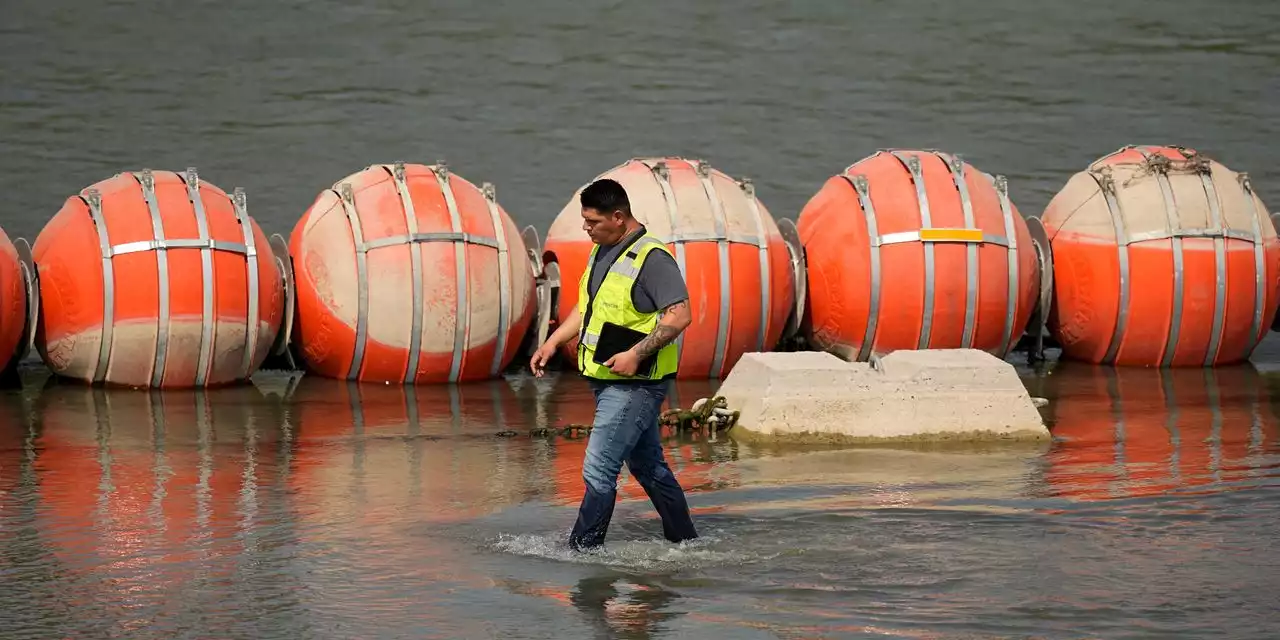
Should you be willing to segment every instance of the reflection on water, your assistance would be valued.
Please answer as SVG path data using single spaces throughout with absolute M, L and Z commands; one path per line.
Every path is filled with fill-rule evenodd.
M 1267 452 L 1273 452 L 1280 434 L 1267 382 L 1251 364 L 1217 369 L 1164 370 L 1114 369 L 1068 363 L 1059 365 L 1046 380 L 1043 392 L 1057 400 L 1049 406 L 1053 435 L 1061 441 L 1049 459 L 1048 480 L 1055 495 L 1084 500 L 1146 496 L 1174 493 L 1182 495 L 1252 486 L 1246 481 L 1264 476 Z
M 569 556 L 561 546 L 581 494 L 582 439 L 529 437 L 527 428 L 589 422 L 592 398 L 580 380 L 520 378 L 471 386 L 405 389 L 259 375 L 253 387 L 205 393 L 98 392 L 67 385 L 0 393 L 0 626 L 6 637 L 435 638 L 718 637 L 1272 637 L 1280 601 L 1278 439 L 1271 379 L 1250 370 L 1115 373 L 1063 365 L 1026 378 L 1050 404 L 1056 441 L 1043 446 L 820 450 L 752 447 L 722 436 L 668 438 L 666 451 L 689 495 L 702 539 L 676 549 L 666 544 L 644 495 L 626 476 L 608 548 L 599 555 Z M 26 3 L 0 18 L 0 185 L 8 203 L 0 222 L 10 235 L 32 239 L 70 193 L 124 169 L 194 167 L 223 188 L 246 187 L 252 214 L 268 233 L 288 233 L 320 188 L 370 162 L 446 160 L 464 176 L 497 183 L 500 201 L 518 223 L 545 231 L 579 184 L 635 154 L 699 156 L 735 176 L 751 177 L 773 216 L 794 218 L 827 176 L 879 147 L 944 148 L 963 155 L 984 171 L 1009 175 L 1012 198 L 1024 214 L 1036 214 L 1074 171 L 1120 145 L 1150 142 L 1193 146 L 1252 176 L 1266 203 L 1280 197 L 1274 141 L 1280 122 L 1274 77 L 1280 53 L 1275 2 L 1051 3 L 851 3 L 505 2 L 494 10 L 469 2 L 310 2 L 186 2 L 178 12 L 122 0 L 105 3 Z M 695 385 L 676 389 L 682 407 L 711 392 Z
M 822 637 L 888 633 L 902 636 L 1098 634 L 1109 637 L 1182 632 L 1246 636 L 1269 625 L 1280 566 L 1273 554 L 1280 473 L 1280 431 L 1269 380 L 1250 366 L 1212 370 L 1116 370 L 1060 363 L 1026 379 L 1034 394 L 1046 396 L 1055 442 L 1033 446 L 760 449 L 725 436 L 665 434 L 665 451 L 690 499 L 702 538 L 684 546 L 667 545 L 644 492 L 625 475 L 609 543 L 599 554 L 573 555 L 562 544 L 581 495 L 580 463 L 587 439 L 530 436 L 532 427 L 590 423 L 594 407 L 588 387 L 575 376 L 506 379 L 458 386 L 401 387 L 262 374 L 253 385 L 205 392 L 109 391 L 36 379 L 0 398 L 0 623 L 20 637 L 171 637 L 192 631 L 220 637 L 586 637 Z M 670 399 L 678 407 L 715 392 L 714 382 L 681 382 Z

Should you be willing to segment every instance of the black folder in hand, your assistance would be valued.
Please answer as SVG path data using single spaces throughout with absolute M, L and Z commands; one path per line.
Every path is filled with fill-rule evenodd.
M 593 361 L 598 364 L 603 364 L 610 358 L 633 347 L 645 338 L 648 334 L 606 321 L 602 326 L 600 336 L 593 357 Z M 656 365 L 657 354 L 656 353 L 640 361 L 635 376 L 650 376 Z

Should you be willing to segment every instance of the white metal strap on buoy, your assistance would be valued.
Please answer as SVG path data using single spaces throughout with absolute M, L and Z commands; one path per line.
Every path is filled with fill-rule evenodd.
M 1254 237 L 1251 232 L 1228 228 L 1194 227 L 1179 228 L 1172 232 L 1161 230 L 1131 233 L 1125 240 L 1125 244 L 1135 244 L 1155 240 L 1164 240 L 1174 238 L 1233 239 L 1252 242 Z
M 966 243 L 966 302 L 961 347 L 968 348 L 972 346 L 975 328 L 978 286 L 978 243 Z M 959 157 L 934 150 L 933 154 L 943 161 L 950 171 L 961 202 L 964 224 L 966 229 L 976 228 L 971 200 L 964 174 L 965 165 Z
M 247 380 L 253 373 L 259 332 L 259 291 L 260 287 L 259 276 L 258 254 L 253 224 L 247 213 L 247 201 L 244 189 L 236 186 L 231 197 L 234 213 L 243 230 L 245 253 L 245 262 L 247 281 L 247 303 L 245 347 L 241 365 L 242 377 Z
M 423 313 L 422 268 L 420 252 L 416 246 L 410 246 L 411 278 L 411 300 L 412 316 L 409 355 L 404 376 L 404 380 L 414 380 L 416 376 L 420 356 L 422 317 Z M 418 233 L 416 214 L 413 201 L 408 189 L 404 163 L 397 160 L 390 169 L 394 186 L 400 197 L 408 234 L 411 238 Z M 460 315 L 464 294 L 459 290 L 459 313 Z M 454 209 L 450 206 L 451 219 Z
M 491 365 L 490 376 L 497 376 L 501 369 L 506 346 L 510 312 L 511 282 L 509 251 L 506 239 L 506 232 L 503 219 L 499 211 L 496 199 L 496 188 L 492 183 L 484 182 L 481 191 L 486 201 L 495 235 L 499 273 L 499 312 L 495 351 Z
M 1265 289 L 1266 273 L 1260 217 L 1265 217 L 1265 212 L 1259 207 L 1255 198 L 1250 179 L 1247 173 L 1241 172 L 1238 176 L 1239 183 L 1253 213 L 1250 217 L 1253 234 L 1253 248 L 1255 268 L 1255 295 L 1249 340 L 1245 345 L 1244 355 L 1246 359 L 1260 340 L 1260 335 L 1263 329 L 1262 323 L 1266 294 Z
M 464 349 L 469 342 L 470 324 L 470 305 L 468 297 L 468 269 L 465 242 L 454 241 L 457 301 L 454 350 L 452 356 L 449 381 L 454 383 L 458 380 L 464 354 Z M 453 233 L 463 234 L 463 225 L 449 179 L 448 169 L 444 161 L 439 161 L 432 168 L 447 205 Z M 420 332 L 422 311 L 421 306 L 415 308 L 416 332 Z M 416 356 L 409 375 L 416 375 L 417 360 Z M 420 252 L 414 251 L 415 257 Z M 407 186 L 405 192 L 407 196 Z
M 355 332 L 356 332 L 352 358 L 346 376 L 349 380 L 357 378 L 362 367 L 363 357 L 367 341 L 369 292 L 367 269 L 367 253 L 370 248 L 364 241 L 361 221 L 356 208 L 351 183 L 343 182 L 338 187 L 337 192 L 352 233 L 356 259 L 358 307 Z
M 244 243 L 223 241 L 211 239 L 171 239 L 161 240 L 147 240 L 124 243 L 110 247 L 111 256 L 117 256 L 150 251 L 176 249 L 208 249 L 232 253 L 245 254 L 248 249 Z
M 866 361 L 873 353 L 873 347 L 880 309 L 882 284 L 881 279 L 881 256 L 876 214 L 869 192 L 869 180 L 863 174 L 851 174 L 847 170 L 840 175 L 853 186 L 858 196 L 865 220 L 870 246 L 869 259 L 870 275 L 869 310 L 865 332 L 857 357 L 857 361 Z
M 1099 168 L 1090 168 L 1089 173 L 1097 183 L 1104 196 L 1113 225 L 1117 245 L 1119 272 L 1119 299 L 1116 322 L 1110 343 L 1103 360 L 1103 364 L 1112 364 L 1116 357 L 1122 339 L 1127 329 L 1127 321 L 1129 312 L 1130 276 L 1128 248 L 1129 244 L 1123 212 L 1118 200 L 1111 168 L 1105 165 Z
M 754 224 L 758 249 L 759 267 L 761 286 L 761 298 L 759 326 L 755 351 L 761 352 L 771 349 L 773 345 L 766 344 L 771 317 L 771 276 L 769 255 L 768 236 L 756 197 L 754 185 L 750 179 L 744 177 L 738 184 L 744 193 Z
M 212 254 L 210 247 L 203 247 L 199 250 L 201 255 L 202 291 L 202 321 L 195 381 L 196 386 L 203 386 L 208 375 L 212 350 L 214 325 L 216 321 L 213 308 L 214 298 Z M 202 241 L 211 241 L 208 222 L 199 189 L 199 178 L 194 167 L 186 169 L 185 180 L 189 199 L 192 205 L 196 221 L 198 238 Z M 254 328 L 250 326 L 245 329 L 251 333 Z M 249 306 L 254 306 L 251 298 Z
M 1004 225 L 1007 254 L 1007 295 L 1005 319 L 1001 344 L 1002 348 L 1001 357 L 1008 355 L 1019 337 L 1015 332 L 1015 319 L 1018 301 L 1019 266 L 1017 237 L 1012 208 L 1009 195 L 1007 178 L 1003 175 L 994 175 L 991 179 L 998 196 Z
M 718 328 L 710 371 L 714 377 L 719 377 L 722 373 L 727 341 L 730 332 L 732 292 L 733 288 L 730 278 L 729 247 L 726 238 L 727 226 L 721 200 L 712 181 L 709 165 L 701 160 L 690 163 L 699 179 L 707 198 L 712 214 L 717 245 L 720 289 L 719 293 Z
M 158 324 L 151 384 L 154 388 L 162 383 L 167 356 L 167 350 L 170 327 L 170 283 L 167 254 L 167 246 L 162 220 L 154 190 L 154 177 L 150 169 L 144 169 L 139 173 L 131 174 L 140 182 L 143 198 L 148 208 L 152 224 L 158 274 L 158 301 L 157 320 Z
M 681 232 L 667 238 L 668 242 L 677 245 L 699 242 L 723 242 L 729 244 L 741 244 L 753 247 L 758 247 L 762 240 L 759 236 L 743 234 L 727 234 L 723 235 L 715 233 L 697 232 Z
M 1165 216 L 1165 226 L 1164 233 L 1133 234 L 1126 238 L 1126 242 L 1142 241 L 1158 237 L 1162 239 L 1167 238 L 1171 240 L 1173 269 L 1173 295 L 1170 326 L 1164 351 L 1161 357 L 1160 366 L 1168 366 L 1172 361 L 1177 347 L 1184 308 L 1184 267 L 1183 230 L 1179 228 L 1180 223 L 1172 189 L 1167 173 L 1168 159 L 1160 155 L 1154 155 L 1144 148 L 1137 148 L 1154 170 L 1161 193 Z
M 497 239 L 463 232 L 420 232 L 411 234 L 404 234 L 384 237 L 369 241 L 365 245 L 367 251 L 386 247 L 429 242 L 459 242 L 484 246 L 499 250 L 499 243 Z
M 665 161 L 660 160 L 655 162 L 641 161 L 649 169 L 659 187 L 664 199 L 670 223 L 671 233 L 675 235 L 679 226 L 679 219 L 677 209 L 677 201 L 669 180 L 669 171 Z M 679 270 L 687 280 L 687 270 L 684 243 L 673 240 L 675 257 Z M 682 355 L 685 332 L 676 337 L 677 352 Z
M 923 246 L 925 275 L 922 323 L 917 348 L 926 349 L 929 344 L 934 311 L 935 283 L 934 249 L 931 243 L 926 242 Z M 930 209 L 920 159 L 915 155 L 906 155 L 896 150 L 889 152 L 907 168 L 915 188 L 918 202 L 922 230 L 932 228 Z
M 1219 201 L 1211 174 L 1211 168 L 1206 162 L 1196 168 L 1209 204 L 1211 228 L 1223 231 L 1213 238 L 1215 265 L 1215 294 L 1210 343 L 1203 362 L 1204 366 L 1212 366 L 1220 349 L 1224 323 L 1227 284 L 1226 279 L 1225 230 Z
M 113 340 L 114 310 L 114 278 L 111 246 L 108 231 L 102 211 L 101 195 L 97 189 L 89 188 L 84 191 L 81 196 L 88 206 L 91 218 L 97 231 L 102 262 L 103 282 L 103 305 L 102 326 L 99 349 L 99 354 L 94 373 L 93 382 L 100 382 L 104 379 L 108 368 Z

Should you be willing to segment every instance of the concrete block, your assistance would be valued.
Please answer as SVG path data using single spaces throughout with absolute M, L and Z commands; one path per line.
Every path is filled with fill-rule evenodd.
M 848 362 L 826 352 L 745 353 L 715 394 L 724 397 L 729 409 L 741 412 L 732 435 L 802 442 L 864 442 L 906 440 L 1048 440 L 1050 435 L 1032 399 L 1010 363 L 982 351 L 970 349 L 896 351 L 872 363 Z

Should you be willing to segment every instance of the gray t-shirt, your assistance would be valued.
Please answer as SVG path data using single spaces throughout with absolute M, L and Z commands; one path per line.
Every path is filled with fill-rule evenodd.
M 641 313 L 651 313 L 689 297 L 685 281 L 675 260 L 666 252 L 654 250 L 646 257 L 632 290 L 632 303 Z M 615 245 L 607 247 L 602 245 L 597 252 L 595 263 L 588 286 L 588 295 L 592 296 L 598 289 L 605 275 L 622 248 L 629 245 L 629 240 L 647 231 L 642 226 L 639 230 L 625 237 Z

